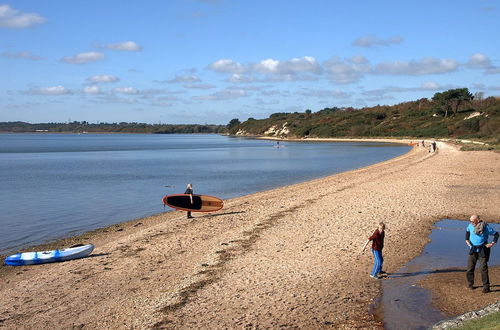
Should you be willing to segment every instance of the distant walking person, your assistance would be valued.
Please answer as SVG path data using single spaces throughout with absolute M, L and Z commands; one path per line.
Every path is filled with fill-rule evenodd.
M 386 274 L 382 271 L 383 263 L 383 256 L 382 251 L 384 246 L 385 230 L 385 226 L 384 222 L 380 222 L 377 229 L 374 232 L 368 239 L 363 247 L 362 252 L 364 252 L 369 242 L 372 241 L 372 252 L 374 259 L 374 264 L 373 269 L 369 277 L 376 279 L 381 279 L 380 275 Z
M 480 260 L 480 268 L 483 287 L 483 293 L 487 293 L 490 292 L 490 286 L 488 270 L 488 264 L 491 247 L 497 243 L 499 237 L 499 233 L 486 223 L 480 219 L 478 215 L 472 215 L 470 218 L 470 223 L 467 227 L 466 232 L 466 243 L 470 248 L 468 259 L 467 271 L 466 276 L 469 289 L 473 289 L 474 281 L 474 272 L 477 261 Z M 488 243 L 488 236 L 493 234 L 493 239 L 492 243 Z
M 434 153 L 435 151 L 436 153 L 437 148 L 436 143 L 434 140 L 431 144 L 430 151 Z
M 192 204 L 194 204 L 193 197 L 193 188 L 191 183 L 189 183 L 188 185 L 187 183 L 187 188 L 184 194 L 189 194 L 190 196 L 191 205 Z M 187 218 L 193 218 L 190 211 L 188 211 L 187 214 Z

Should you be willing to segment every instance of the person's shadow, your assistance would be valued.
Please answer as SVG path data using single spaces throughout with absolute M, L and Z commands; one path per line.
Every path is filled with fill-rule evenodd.
M 417 276 L 422 275 L 438 274 L 443 273 L 464 273 L 467 271 L 464 269 L 450 268 L 452 269 L 442 269 L 426 270 L 415 272 L 403 272 L 389 273 L 386 275 L 390 278 L 400 278 Z
M 491 285 L 490 283 L 490 292 L 500 292 L 500 285 Z M 483 287 L 482 285 L 476 285 L 471 288 L 473 289 L 479 289 Z
M 415 272 L 405 272 L 387 273 L 387 278 L 403 278 L 416 276 L 423 275 L 440 274 L 445 273 L 465 273 L 467 269 L 452 268 L 448 268 L 450 269 L 442 269 L 426 270 Z M 490 285 L 490 291 L 493 292 L 500 292 L 500 285 Z M 472 289 L 475 289 L 482 288 L 482 285 L 476 285 L 478 286 L 473 286 Z
M 237 214 L 246 213 L 246 211 L 237 211 L 233 212 L 228 212 L 224 213 L 210 214 L 203 216 L 205 217 L 214 217 L 226 215 L 230 215 Z
M 500 285 L 490 285 L 490 288 L 491 292 L 500 292 Z M 495 288 L 497 289 L 492 289 Z

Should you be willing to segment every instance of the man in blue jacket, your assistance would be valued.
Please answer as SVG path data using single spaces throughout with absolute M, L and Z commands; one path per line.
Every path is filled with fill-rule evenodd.
M 483 293 L 487 293 L 490 292 L 490 287 L 487 262 L 488 262 L 490 254 L 490 248 L 497 243 L 500 234 L 497 232 L 490 226 L 481 220 L 478 215 L 472 215 L 470 218 L 470 223 L 467 227 L 466 232 L 466 243 L 470 248 L 468 259 L 467 273 L 466 274 L 469 289 L 473 289 L 474 279 L 474 272 L 477 261 L 480 260 L 480 267 L 483 286 Z M 488 244 L 488 236 L 493 235 L 493 241 Z

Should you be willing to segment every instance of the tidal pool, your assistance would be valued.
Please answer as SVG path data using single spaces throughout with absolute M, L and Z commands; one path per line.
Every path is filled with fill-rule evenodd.
M 377 319 L 383 322 L 385 329 L 426 329 L 447 317 L 431 304 L 431 292 L 417 285 L 426 275 L 443 272 L 458 272 L 463 273 L 465 287 L 465 270 L 467 263 L 468 248 L 465 242 L 465 229 L 469 222 L 465 221 L 444 219 L 436 223 L 434 228 L 430 235 L 431 241 L 425 246 L 421 255 L 415 258 L 396 272 L 389 274 L 388 278 L 382 282 L 382 292 L 375 304 L 373 312 Z M 489 266 L 495 266 L 500 265 L 500 251 L 493 250 L 490 257 Z M 500 224 L 490 224 L 496 231 L 500 231 Z

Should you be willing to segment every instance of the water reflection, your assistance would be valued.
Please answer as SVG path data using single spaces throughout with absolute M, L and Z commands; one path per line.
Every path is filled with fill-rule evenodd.
M 450 220 L 443 220 L 436 223 L 430 237 L 431 241 L 425 247 L 421 255 L 417 257 L 396 272 L 389 275 L 389 279 L 382 281 L 382 294 L 377 302 L 374 314 L 383 321 L 385 329 L 425 329 L 447 317 L 431 305 L 431 291 L 417 286 L 417 283 L 429 274 L 454 272 L 463 274 L 465 286 L 466 281 L 465 274 L 467 262 L 468 248 L 465 242 L 465 231 L 468 221 Z M 500 265 L 500 253 L 493 251 L 488 265 L 493 266 Z M 500 224 L 490 224 L 496 231 L 500 231 Z

